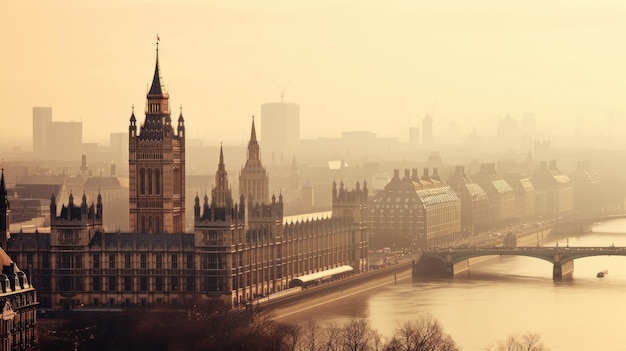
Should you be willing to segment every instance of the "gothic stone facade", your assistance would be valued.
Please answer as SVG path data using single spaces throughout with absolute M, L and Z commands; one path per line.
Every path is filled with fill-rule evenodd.
M 330 218 L 294 223 L 283 223 L 282 198 L 272 198 L 272 203 L 248 208 L 243 199 L 231 206 L 213 207 L 205 200 L 202 211 L 197 199 L 195 209 L 195 233 L 107 233 L 102 228 L 102 207 L 94 204 L 88 206 L 84 196 L 81 205 L 75 205 L 71 197 L 67 206 L 63 205 L 60 215 L 56 215 L 56 199 L 52 199 L 50 207 L 53 220 L 50 233 L 14 233 L 8 242 L 9 251 L 20 265 L 30 267 L 34 284 L 41 287 L 39 292 L 41 303 L 47 307 L 70 309 L 80 306 L 105 306 L 122 307 L 191 304 L 200 299 L 219 298 L 232 305 L 250 302 L 256 298 L 284 290 L 291 280 L 299 276 L 343 265 L 350 265 L 358 272 L 367 268 L 367 243 L 366 230 L 367 188 L 347 191 L 341 186 L 333 200 L 333 214 Z
M 184 120 L 181 112 L 175 133 L 170 116 L 169 96 L 160 73 L 157 48 L 157 59 L 152 84 L 147 96 L 145 122 L 139 127 L 133 111 L 129 128 L 129 202 L 130 233 L 106 232 L 103 227 L 104 208 L 101 194 L 90 206 L 84 193 L 81 204 L 75 204 L 73 197 L 58 211 L 54 193 L 50 203 L 51 233 L 16 233 L 5 245 L 19 264 L 30 268 L 43 305 L 59 308 L 71 309 L 77 306 L 116 306 L 120 307 L 189 304 L 204 298 L 219 298 L 232 305 L 247 303 L 256 298 L 285 290 L 291 280 L 299 276 L 349 264 L 357 273 L 367 268 L 367 186 L 350 191 L 342 187 L 333 189 L 333 212 L 330 218 L 290 223 L 284 222 L 282 196 L 269 198 L 267 174 L 262 164 L 253 121 L 247 161 L 240 178 L 242 193 L 237 204 L 232 198 L 224 163 L 222 149 L 211 202 L 206 195 L 202 208 L 197 197 L 194 208 L 194 230 L 188 233 L 184 228 L 185 158 L 185 135 Z

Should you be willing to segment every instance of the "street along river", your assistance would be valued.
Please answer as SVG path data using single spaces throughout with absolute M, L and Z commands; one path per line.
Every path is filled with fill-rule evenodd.
M 440 321 L 446 333 L 450 334 L 463 350 L 482 350 L 490 343 L 515 333 L 538 332 L 546 346 L 553 350 L 626 350 L 626 335 L 623 331 L 626 315 L 626 257 L 599 256 L 574 260 L 574 271 L 571 278 L 555 282 L 552 278 L 552 264 L 536 258 L 503 256 L 472 265 L 469 271 L 457 275 L 452 279 L 412 279 L 405 274 L 392 279 L 365 284 L 361 290 L 344 289 L 323 301 L 304 301 L 298 309 L 292 306 L 290 310 L 277 309 L 276 314 L 280 322 L 301 323 L 313 319 L 322 324 L 331 323 L 341 324 L 353 318 L 367 318 L 371 326 L 386 337 L 392 334 L 398 324 L 427 312 Z M 558 246 L 626 246 L 626 219 L 595 224 L 591 232 L 558 239 Z M 609 273 L 603 278 L 596 277 L 597 272 L 605 270 Z M 556 246 L 556 241 L 546 241 L 543 246 Z

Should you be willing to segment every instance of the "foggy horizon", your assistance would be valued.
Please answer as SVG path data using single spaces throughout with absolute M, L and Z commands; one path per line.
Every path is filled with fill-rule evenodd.
M 621 20 L 626 13 L 626 5 L 616 1 L 539 2 L 535 1 L 512 5 L 489 0 L 474 5 L 455 0 L 452 4 L 402 1 L 393 5 L 365 2 L 347 4 L 237 1 L 225 4 L 212 1 L 137 1 L 83 4 L 75 1 L 62 1 L 52 4 L 29 1 L 8 3 L 1 36 L 8 54 L 0 72 L 5 81 L 0 90 L 8 103 L 2 122 L 12 124 L 17 129 L 2 142 L 30 146 L 32 137 L 32 107 L 52 106 L 54 121 L 83 121 L 83 142 L 107 143 L 111 132 L 126 132 L 133 104 L 139 121 L 143 121 L 146 92 L 153 75 L 157 32 L 160 38 L 159 57 L 162 74 L 169 91 L 172 115 L 177 116 L 181 104 L 189 139 L 202 138 L 206 145 L 218 146 L 221 141 L 235 146 L 247 143 L 252 114 L 259 118 L 262 103 L 284 101 L 300 104 L 301 138 L 340 137 L 343 131 L 372 131 L 380 137 L 397 137 L 402 143 L 408 140 L 408 127 L 421 127 L 423 116 L 434 111 L 434 138 L 446 138 L 454 123 L 459 137 L 467 137 L 474 127 L 480 136 L 496 135 L 499 119 L 509 115 L 519 121 L 524 112 L 535 114 L 537 137 L 563 136 L 605 136 L 624 125 L 625 51 L 617 43 L 626 26 Z

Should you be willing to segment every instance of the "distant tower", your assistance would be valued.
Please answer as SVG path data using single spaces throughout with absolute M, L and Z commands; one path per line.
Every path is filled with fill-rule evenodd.
M 291 153 L 297 148 L 300 140 L 300 130 L 299 105 L 294 103 L 288 103 L 283 101 L 282 93 L 280 102 L 262 104 L 261 109 L 261 141 L 263 142 L 266 155 L 270 155 L 272 162 L 283 162 L 285 153 Z
M 145 111 L 145 120 L 138 131 L 136 118 L 133 112 L 130 118 L 129 133 L 129 213 L 130 231 L 138 233 L 156 233 L 160 232 L 179 233 L 185 229 L 185 132 L 184 121 L 181 109 L 175 133 L 172 123 L 169 104 L 169 96 L 162 78 L 159 66 L 158 45 L 157 41 L 156 58 L 156 64 L 152 84 L 147 95 Z
M 8 199 L 7 192 L 4 175 L 4 168 L 2 168 L 2 172 L 0 180 L 0 246 L 4 249 L 6 249 L 6 242 L 10 236 L 10 205 Z
M 431 115 L 427 113 L 422 122 L 423 144 L 424 148 L 429 148 L 433 147 L 434 143 L 433 128 L 433 119 Z
M 47 154 L 46 150 L 47 142 L 47 134 L 48 126 L 52 121 L 52 107 L 33 107 L 32 115 L 33 123 L 33 153 L 36 158 L 44 158 Z
M 215 175 L 215 185 L 212 191 L 212 207 L 224 207 L 229 208 L 233 205 L 232 196 L 232 192 L 228 180 L 228 174 L 225 168 L 224 157 L 223 152 L 223 148 L 224 147 L 220 146 L 220 152 L 218 168 Z
M 246 163 L 239 176 L 239 184 L 240 194 L 244 196 L 250 207 L 258 203 L 269 204 L 269 178 L 265 169 L 261 161 L 260 152 L 260 147 L 257 140 L 254 120 L 253 116 L 251 132 L 251 137 L 248 146 Z

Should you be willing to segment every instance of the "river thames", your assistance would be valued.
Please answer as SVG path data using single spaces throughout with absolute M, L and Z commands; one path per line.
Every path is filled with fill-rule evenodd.
M 415 318 L 421 314 L 428 313 L 441 322 L 445 332 L 449 334 L 463 350 L 484 350 L 489 344 L 513 334 L 538 333 L 546 346 L 552 350 L 626 350 L 626 335 L 623 331 L 626 315 L 626 256 L 600 256 L 574 260 L 573 277 L 556 282 L 552 278 L 552 264 L 543 260 L 523 257 L 499 257 L 471 266 L 469 272 L 459 274 L 453 279 L 403 279 L 333 301 L 284 318 L 285 322 L 314 319 L 321 324 L 333 323 L 340 324 L 355 318 L 364 318 L 385 337 L 391 335 L 398 323 Z M 559 246 L 626 246 L 626 219 L 596 224 L 591 232 L 557 240 Z M 608 276 L 597 279 L 596 273 L 608 269 Z M 543 246 L 555 246 L 555 241 L 546 241 Z

